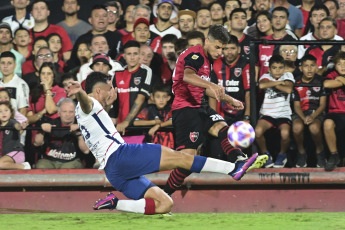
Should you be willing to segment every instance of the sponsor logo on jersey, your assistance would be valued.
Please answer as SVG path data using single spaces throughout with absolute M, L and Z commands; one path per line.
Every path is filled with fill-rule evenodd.
M 199 57 L 199 56 L 195 54 L 191 57 L 193 60 L 197 60 Z
M 235 68 L 234 71 L 235 76 L 238 77 L 242 74 L 242 68 Z
M 190 136 L 189 134 L 190 139 L 193 143 L 197 141 L 199 136 L 199 132 L 190 132 Z
M 313 87 L 313 89 L 315 92 L 319 92 L 320 91 L 320 87 Z
M 141 77 L 135 77 L 134 79 L 134 83 L 135 85 L 139 85 L 141 81 Z
M 9 130 L 5 130 L 5 134 L 8 135 L 10 134 L 10 131 Z
M 122 80 L 118 83 L 120 84 L 124 84 L 126 83 Z

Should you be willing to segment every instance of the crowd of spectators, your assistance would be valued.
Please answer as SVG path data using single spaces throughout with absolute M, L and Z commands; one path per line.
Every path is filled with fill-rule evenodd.
M 342 41 L 345 37 L 345 3 L 341 0 L 187 0 L 138 0 L 134 5 L 121 0 L 108 1 L 103 5 L 95 4 L 89 14 L 88 22 L 78 18 L 78 12 L 83 10 L 83 5 L 77 0 L 61 0 L 61 9 L 65 16 L 64 20 L 54 25 L 47 20 L 51 12 L 47 0 L 11 0 L 15 14 L 0 19 L 0 125 L 11 129 L 0 128 L 0 169 L 61 168 L 72 168 L 97 167 L 97 163 L 87 148 L 74 118 L 75 98 L 67 98 L 66 89 L 70 81 L 78 81 L 84 86 L 86 77 L 93 71 L 105 73 L 117 88 L 118 98 L 112 106 L 109 113 L 117 129 L 129 141 L 160 143 L 174 149 L 174 132 L 165 128 L 172 126 L 171 103 L 174 97 L 171 87 L 176 61 L 183 50 L 196 45 L 203 45 L 211 25 L 222 24 L 229 31 L 231 39 L 224 47 L 222 57 L 214 61 L 210 80 L 214 83 L 224 86 L 226 93 L 243 102 L 245 106 L 244 111 L 234 111 L 229 105 L 209 99 L 210 106 L 225 118 L 229 124 L 239 120 L 251 121 L 250 90 L 249 64 L 255 65 L 257 92 L 256 102 L 259 114 L 258 123 L 255 128 L 258 151 L 270 157 L 265 167 L 323 167 L 329 171 L 343 164 L 345 149 L 341 144 L 345 127 L 345 46 L 324 44 L 320 45 L 289 45 L 289 41 L 303 40 Z M 210 138 L 198 151 L 209 151 L 209 157 L 224 158 L 214 139 Z M 287 41 L 285 45 L 269 45 L 264 43 L 251 50 L 249 42 L 256 39 Z M 135 139 L 127 127 L 150 126 L 145 132 L 139 127 Z M 28 126 L 42 129 L 31 131 L 23 130 Z M 255 60 L 250 59 L 250 53 L 254 53 Z M 273 147 L 272 142 L 279 143 L 278 147 Z M 30 4 L 32 11 L 27 11 Z

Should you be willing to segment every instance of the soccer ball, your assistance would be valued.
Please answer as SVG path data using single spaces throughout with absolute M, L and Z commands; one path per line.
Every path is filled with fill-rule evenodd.
M 253 142 L 255 138 L 255 132 L 253 128 L 249 123 L 242 121 L 237 121 L 230 126 L 227 133 L 230 144 L 235 147 L 242 148 L 246 148 L 250 146 Z

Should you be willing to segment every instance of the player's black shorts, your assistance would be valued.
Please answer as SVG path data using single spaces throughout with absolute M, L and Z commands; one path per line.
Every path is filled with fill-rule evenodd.
M 216 123 L 224 120 L 224 118 L 220 115 L 217 112 L 207 105 L 196 108 L 187 107 L 180 109 L 172 111 L 172 120 L 176 138 L 176 150 L 187 149 L 196 149 L 200 144 L 204 142 L 207 133 L 210 128 Z
M 345 114 L 341 113 L 328 113 L 327 115 L 326 113 L 325 120 L 328 119 L 329 119 L 333 120 L 335 124 L 335 128 L 336 132 L 341 131 L 345 129 Z
M 291 120 L 287 118 L 273 118 L 269 116 L 262 115 L 258 118 L 264 120 L 268 122 L 272 125 L 273 128 L 279 128 L 281 125 L 286 124 L 287 124 L 291 126 Z

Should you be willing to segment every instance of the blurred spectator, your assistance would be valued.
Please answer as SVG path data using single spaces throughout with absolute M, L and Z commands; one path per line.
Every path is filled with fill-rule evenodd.
M 14 73 L 15 65 L 15 57 L 13 53 L 7 51 L 0 54 L 0 72 L 2 73 L 3 77 L 0 83 L 0 86 L 6 88 L 9 93 L 11 98 L 11 102 L 13 109 L 18 111 L 26 117 L 27 110 L 29 103 L 29 88 L 25 81 L 20 78 Z
M 113 86 L 118 88 L 118 98 L 115 102 L 115 117 L 117 117 L 117 130 L 123 134 L 124 134 L 126 127 L 132 124 L 133 120 L 137 115 L 144 104 L 145 107 L 145 101 L 149 98 L 151 89 L 152 71 L 149 67 L 139 63 L 140 55 L 140 44 L 135 41 L 128 41 L 124 47 L 124 56 L 123 56 L 127 63 L 126 69 L 122 72 L 117 72 L 113 80 Z
M 288 2 L 288 0 L 276 0 L 274 1 L 273 2 L 273 8 L 282 7 L 288 9 L 289 15 L 288 13 L 288 18 L 287 29 L 289 29 L 293 31 L 297 36 L 297 37 L 301 37 L 302 35 L 302 30 L 304 26 L 303 23 L 303 16 L 301 11 L 293 5 Z
M 230 34 L 236 36 L 239 42 L 241 49 L 241 55 L 249 60 L 250 56 L 250 41 L 254 40 L 254 38 L 250 36 L 243 33 L 244 30 L 247 26 L 247 18 L 246 11 L 241 8 L 237 8 L 239 9 L 234 9 L 231 13 L 229 18 Z
M 162 54 L 164 62 L 163 63 L 161 67 L 161 79 L 163 84 L 173 85 L 172 84 L 172 77 L 173 71 L 176 65 L 177 56 L 176 53 L 175 48 L 175 44 L 177 40 L 176 36 L 172 34 L 168 34 L 163 37 L 161 41 L 162 47 Z
M 80 6 L 79 1 L 81 0 L 62 0 L 62 10 L 65 14 L 65 18 L 64 20 L 57 23 L 57 25 L 63 27 L 67 33 L 73 45 L 79 36 L 83 34 L 92 29 L 91 25 L 83 20 L 79 19 L 78 16 L 78 11 L 80 10 Z
M 108 47 L 109 52 L 107 54 L 113 59 L 115 59 L 122 49 L 122 45 L 121 40 L 122 34 L 117 31 L 110 31 L 107 29 L 108 23 L 108 15 L 106 7 L 103 5 L 94 5 L 91 11 L 91 15 L 89 19 L 92 29 L 78 38 L 74 45 L 71 56 L 71 60 L 67 64 L 65 71 L 67 71 L 81 65 L 77 56 L 77 49 L 80 43 L 84 43 L 91 44 L 91 41 L 95 35 L 103 35 L 106 39 Z M 92 54 L 99 53 L 105 53 L 105 52 L 98 51 Z
M 252 14 L 252 18 L 248 21 L 250 21 L 250 26 L 245 29 L 244 32 L 245 33 L 253 37 L 254 37 L 257 35 L 257 31 L 256 27 L 257 27 L 255 22 L 257 21 L 257 14 L 261 11 L 270 11 L 272 4 L 271 0 L 255 0 L 254 3 L 253 9 L 255 9 L 255 10 Z
M 242 4 L 241 1 L 237 0 L 229 0 L 225 1 L 225 9 L 224 7 L 225 21 L 224 26 L 230 31 L 229 23 L 230 17 L 231 12 L 235 9 L 240 8 L 242 8 Z
M 188 48 L 193 46 L 200 45 L 204 46 L 205 37 L 203 33 L 199 31 L 192 31 L 187 34 L 186 42 L 187 40 L 187 46 Z M 175 48 L 177 51 L 176 46 L 176 41 L 175 44 Z
M 316 5 L 310 10 L 309 21 L 311 26 L 310 29 L 311 32 L 309 32 L 299 40 L 320 40 L 320 30 L 319 25 L 322 19 L 323 19 L 329 16 L 329 12 L 327 8 L 323 5 Z M 300 59 L 304 56 L 305 52 L 309 46 L 307 45 L 299 45 L 298 48 L 298 59 Z M 334 39 L 335 40 L 343 40 L 340 36 L 336 35 L 335 34 Z
M 304 145 L 304 128 L 307 126 L 316 147 L 317 167 L 325 167 L 325 156 L 323 144 L 322 123 L 324 118 L 327 96 L 326 98 L 326 93 L 323 87 L 323 77 L 316 74 L 317 70 L 318 70 L 315 57 L 311 55 L 305 55 L 301 61 L 301 65 L 300 67 L 303 74 L 295 77 L 296 81 L 294 86 L 293 99 L 294 113 L 292 117 L 293 122 L 292 126 L 293 134 L 298 150 L 296 167 L 307 167 L 307 154 Z
M 338 0 L 324 0 L 323 3 L 328 9 L 330 14 L 328 15 L 332 18 L 336 20 L 337 20 L 337 12 L 339 9 L 339 5 Z
M 58 103 L 66 97 L 66 93 L 64 89 L 58 86 L 56 78 L 57 74 L 53 63 L 49 62 L 44 62 L 39 70 L 40 84 L 37 88 L 31 90 L 30 95 L 29 107 L 27 115 L 30 124 L 36 123 L 38 121 L 44 116 L 46 118 L 48 117 L 52 119 L 56 118 L 59 116 L 57 112 L 58 106 L 57 108 Z
M 15 72 L 20 78 L 22 75 L 22 64 L 24 63 L 25 59 L 21 54 L 12 48 L 12 39 L 13 41 L 12 33 L 11 29 L 8 23 L 6 23 L 2 22 L 1 24 L 0 22 L 0 54 L 6 51 L 10 51 L 11 52 L 15 55 L 16 59 L 16 65 L 14 73 Z M 0 78 L 2 78 L 2 74 L 0 72 Z
M 302 13 L 303 19 L 303 23 L 304 27 L 302 29 L 302 36 L 306 35 L 307 31 L 306 32 L 307 25 L 309 18 L 309 14 L 311 9 L 315 4 L 315 0 L 302 0 L 302 3 L 300 7 L 299 8 Z M 299 37 L 301 37 L 300 35 Z
M 285 28 L 288 21 L 289 14 L 288 10 L 284 7 L 277 7 L 273 9 L 272 14 L 272 20 L 273 34 L 265 37 L 262 38 L 264 39 L 271 40 L 290 41 L 294 41 L 298 39 L 288 34 Z M 259 77 L 268 72 L 268 64 L 271 57 L 273 55 L 279 54 L 279 45 L 261 45 L 260 43 L 259 48 L 258 59 L 260 71 L 259 73 Z
M 85 143 L 78 126 L 75 122 L 75 105 L 73 100 L 66 98 L 60 102 L 58 110 L 59 117 L 48 123 L 41 124 L 41 126 L 43 133 L 38 133 L 35 137 L 34 146 L 43 146 L 44 155 L 42 153 L 42 159 L 39 159 L 36 165 L 36 168 L 41 169 L 67 169 L 72 168 L 74 169 L 83 168 L 83 165 L 79 157 L 83 154 L 88 154 L 89 150 Z M 70 127 L 70 129 L 56 130 L 53 128 L 61 128 L 63 127 Z
M 151 64 L 151 62 L 154 56 L 154 53 L 151 47 L 147 45 L 141 45 L 140 48 L 140 57 L 139 61 L 142 65 L 143 64 L 147 66 L 150 66 Z
M 49 49 L 51 50 L 53 54 L 53 58 L 54 62 L 59 64 L 61 70 L 62 70 L 65 64 L 59 57 L 59 52 L 61 51 L 62 47 L 62 40 L 59 34 L 55 33 L 51 33 L 47 38 L 48 44 Z
M 225 16 L 223 7 L 222 6 L 219 2 L 216 1 L 212 3 L 208 6 L 209 8 L 211 13 L 212 25 L 219 24 L 223 25 L 223 20 L 224 16 Z
M 144 17 L 142 18 L 146 18 L 150 23 L 151 12 L 152 12 L 150 7 L 144 4 L 139 4 L 135 6 L 133 10 L 133 14 L 134 18 L 133 23 L 138 19 Z
M 76 75 L 79 71 L 81 66 L 89 62 L 90 58 L 91 58 L 92 54 L 89 48 L 89 44 L 85 43 L 79 43 L 78 47 L 76 47 L 77 49 L 77 57 L 81 65 L 74 68 L 68 71 L 68 72 L 73 74 Z
M 179 38 L 181 37 L 181 33 L 179 30 L 172 26 L 170 19 L 171 19 L 177 16 L 177 10 L 172 0 L 161 0 L 156 4 L 154 5 L 153 10 L 153 14 L 158 17 L 157 18 L 157 23 L 155 24 L 150 25 L 150 30 L 161 37 L 165 36 L 167 34 L 174 34 Z M 174 12 L 175 16 L 173 14 Z
M 72 81 L 77 81 L 77 79 L 75 75 L 68 73 L 66 73 L 61 76 L 61 84 L 64 89 L 67 95 L 67 89 L 69 85 Z M 73 96 L 69 96 L 67 97 L 71 99 L 75 102 L 77 101 L 76 99 L 76 95 L 71 95 Z
M 30 31 L 30 35 L 32 40 L 35 40 L 36 37 L 42 36 L 47 37 L 49 34 L 54 33 L 58 33 L 60 36 L 62 40 L 62 49 L 60 53 L 59 52 L 60 58 L 62 58 L 66 61 L 70 59 L 71 51 L 73 46 L 69 37 L 65 30 L 60 26 L 51 24 L 48 21 L 48 17 L 50 14 L 48 3 L 46 0 L 34 0 L 32 7 L 32 14 L 35 20 L 35 24 L 33 28 L 28 31 Z
M 337 12 L 337 18 L 338 20 L 343 19 L 345 19 L 345 0 L 338 0 L 339 6 L 339 8 Z
M 330 95 L 328 98 L 328 112 L 326 115 L 323 125 L 324 134 L 327 146 L 330 152 L 330 156 L 325 166 L 325 171 L 331 171 L 335 169 L 340 162 L 340 158 L 344 158 L 344 154 L 339 156 L 337 145 L 337 140 L 341 137 L 340 135 L 344 133 L 345 125 L 345 87 L 344 89 L 345 81 L 345 52 L 339 52 L 333 59 L 335 66 L 335 70 L 327 75 L 324 83 L 324 87 L 331 90 Z
M 12 32 L 15 32 L 18 28 L 23 27 L 29 30 L 33 27 L 35 22 L 33 17 L 28 11 L 27 13 L 27 8 L 30 3 L 30 0 L 11 0 L 11 5 L 13 5 L 15 10 L 15 14 L 13 15 L 8 16 L 2 19 L 2 22 L 5 22 L 9 24 L 11 28 Z
M 287 161 L 286 155 L 290 142 L 291 115 L 292 113 L 290 106 L 290 95 L 293 89 L 293 85 L 295 81 L 293 75 L 288 72 L 284 73 L 284 59 L 279 55 L 273 55 L 269 61 L 269 72 L 261 76 L 259 82 L 259 89 L 265 89 L 265 98 L 260 110 L 260 116 L 255 130 L 256 142 L 262 153 L 270 156 L 265 165 L 266 168 L 270 167 L 283 168 Z M 280 151 L 274 163 L 271 155 L 268 151 L 264 134 L 271 128 L 279 129 L 281 138 L 280 145 Z
M 108 25 L 107 29 L 110 31 L 115 31 L 117 30 L 116 26 L 118 21 L 120 18 L 120 11 L 118 7 L 118 5 L 116 1 L 107 1 L 105 4 L 108 14 Z
M 32 47 L 30 46 L 31 42 L 30 34 L 28 30 L 25 28 L 21 27 L 14 32 L 14 37 L 13 44 L 15 45 L 15 49 L 21 54 L 22 54 L 25 59 L 28 59 L 31 55 L 31 51 Z
M 340 45 L 315 45 L 310 47 L 306 50 L 305 54 L 310 54 L 317 58 L 317 64 L 319 67 L 319 72 L 320 76 L 325 70 L 328 64 L 332 58 L 340 49 Z M 326 41 L 335 40 L 334 38 L 337 33 L 337 25 L 335 20 L 329 17 L 327 17 L 321 20 L 319 30 L 320 28 L 320 39 Z
M 134 18 L 133 12 L 135 7 L 135 5 L 130 5 L 126 8 L 125 17 L 124 15 L 124 20 L 126 27 L 119 30 L 119 31 L 123 36 L 129 33 L 133 32 Z
M 257 30 L 256 38 L 259 39 L 273 34 L 273 29 L 271 21 L 272 19 L 272 14 L 267 11 L 261 11 L 257 13 L 256 22 L 256 32 Z
M 211 81 L 216 84 L 223 86 L 225 89 L 225 93 L 236 99 L 240 101 L 244 104 L 245 110 L 233 110 L 227 103 L 223 102 L 218 102 L 213 98 L 209 98 L 209 103 L 212 108 L 217 111 L 218 114 L 222 115 L 227 123 L 230 124 L 234 123 L 235 121 L 244 120 L 249 122 L 250 118 L 250 95 L 249 88 L 250 90 L 249 73 L 249 61 L 244 57 L 240 55 L 241 47 L 238 40 L 236 36 L 231 35 L 228 43 L 223 49 L 223 57 L 219 58 L 215 60 L 213 65 L 213 69 L 211 73 Z
M 183 39 L 181 38 L 177 40 L 175 44 L 175 49 L 177 57 L 178 56 L 186 49 L 188 48 L 188 44 L 186 39 Z
M 279 49 L 279 55 L 280 55 L 284 58 L 285 62 L 285 72 L 290 72 L 295 76 L 296 76 L 301 74 L 301 72 L 295 65 L 297 61 L 297 50 L 298 52 L 297 46 L 293 45 L 281 45 Z
M 0 147 L 0 169 L 32 169 L 29 163 L 25 161 L 25 155 L 23 146 L 20 142 L 20 132 L 22 129 L 21 125 L 15 120 L 13 119 L 14 111 L 9 101 L 0 101 L 0 112 L 1 116 L 0 117 L 1 127 L 6 128 L 4 127 L 15 128 L 15 130 L 11 129 L 5 130 L 0 130 L 0 138 L 1 142 Z
M 240 7 L 246 11 L 247 19 L 248 26 L 252 25 L 254 22 L 254 20 L 251 20 L 252 16 L 252 8 L 253 2 L 250 0 L 240 0 L 241 4 L 241 6 Z M 226 9 L 226 4 L 225 6 L 225 11 Z M 226 16 L 228 17 L 227 14 Z M 227 1 L 226 2 L 227 4 Z
M 151 47 L 147 45 L 141 45 L 140 48 L 140 56 L 139 63 L 150 67 L 152 71 L 152 77 L 151 86 L 153 86 L 157 84 L 162 83 L 161 76 L 162 73 L 160 68 L 162 63 L 163 63 L 163 59 L 162 56 L 156 53 L 154 53 Z
M 196 22 L 196 30 L 201 32 L 203 33 L 205 37 L 207 37 L 209 30 L 210 27 L 212 22 L 211 15 L 211 14 L 210 10 L 206 7 L 207 8 L 201 8 L 197 11 Z
M 51 51 L 48 47 L 41 47 L 38 51 L 34 61 L 33 62 L 34 67 L 33 70 L 30 71 L 34 71 L 26 74 L 21 78 L 28 84 L 30 91 L 31 91 L 40 85 L 39 70 L 43 63 L 46 62 L 50 62 L 54 63 L 55 69 L 59 69 L 60 68 L 58 64 L 53 62 L 53 55 Z
M 38 66 L 35 66 L 35 61 L 38 50 L 43 47 L 48 47 L 48 43 L 46 39 L 46 37 L 41 36 L 36 38 L 35 39 L 31 48 L 31 55 L 22 65 L 22 70 L 23 76 L 31 72 L 33 72 L 36 70 L 38 71 L 39 68 L 35 68 Z
M 170 148 L 174 148 L 174 140 L 172 132 L 163 132 L 158 130 L 163 127 L 172 126 L 172 118 L 171 107 L 168 103 L 171 97 L 170 95 L 171 89 L 169 86 L 160 85 L 156 85 L 152 90 L 151 99 L 155 104 L 150 104 L 146 107 L 142 109 L 138 115 L 133 123 L 134 126 L 153 126 L 148 132 L 149 138 L 150 143 L 160 144 L 166 146 Z
M 187 9 L 188 10 L 180 10 L 178 13 L 178 21 L 179 29 L 181 33 L 181 37 L 184 38 L 186 38 L 187 33 L 193 31 L 194 31 L 195 24 L 196 14 L 195 12 Z
M 109 46 L 107 40 L 105 36 L 101 34 L 95 34 L 91 40 L 91 44 L 89 48 L 91 52 L 92 56 L 93 56 L 98 53 L 107 54 L 109 50 Z M 91 63 L 92 64 L 93 60 L 91 57 L 90 60 L 86 63 L 80 67 L 79 74 L 78 72 L 77 77 L 79 82 L 83 82 L 89 74 L 94 71 L 90 68 Z M 115 76 L 115 71 L 122 71 L 123 69 L 122 65 L 118 62 L 110 58 L 109 62 L 112 67 L 108 74 L 111 76 Z

